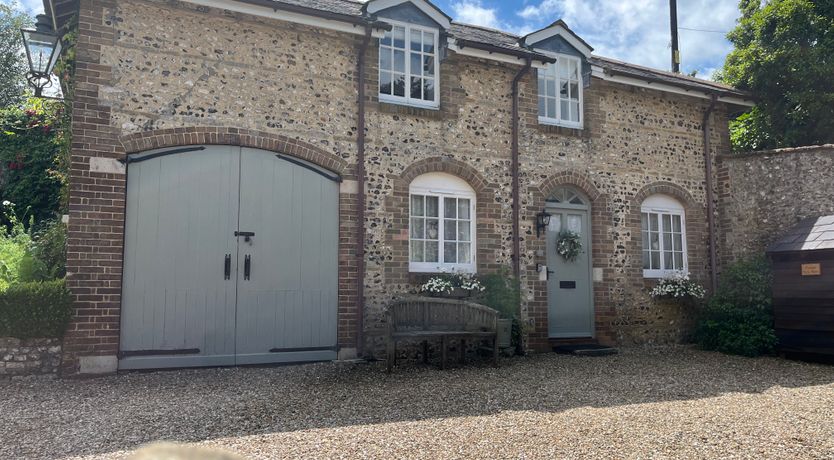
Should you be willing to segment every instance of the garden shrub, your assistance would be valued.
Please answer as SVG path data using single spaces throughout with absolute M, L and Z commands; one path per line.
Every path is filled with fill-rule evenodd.
M 31 236 L 25 230 L 23 226 L 15 217 L 13 212 L 9 212 L 8 216 L 10 223 L 8 228 L 4 226 L 0 226 L 0 292 L 4 291 L 11 285 L 19 281 L 21 277 L 21 266 L 25 264 L 25 260 L 29 255 L 29 249 L 31 245 Z M 4 201 L 0 214 L 1 216 L 7 211 L 13 211 L 13 205 Z
M 512 320 L 512 345 L 518 354 L 523 354 L 523 339 L 524 331 L 523 324 L 520 318 L 520 309 L 521 291 L 519 281 L 504 270 L 498 273 L 479 276 L 479 280 L 484 289 L 479 294 L 476 301 L 499 312 L 499 315 L 503 318 Z
M 773 326 L 771 291 L 772 280 L 769 265 L 764 257 L 756 257 L 739 261 L 727 267 L 722 273 L 718 289 L 709 300 L 701 315 L 695 334 L 696 341 L 702 349 L 753 357 L 774 352 L 777 340 Z
M 696 331 L 696 340 L 703 349 L 751 357 L 771 353 L 775 350 L 777 339 L 774 331 L 772 315 L 764 309 L 748 308 L 739 308 L 733 305 L 725 304 L 709 305 L 704 311 Z
M 42 281 L 63 278 L 66 272 L 66 226 L 60 220 L 53 220 L 47 222 L 32 234 L 27 254 L 22 261 L 20 268 L 20 281 Z
M 20 283 L 10 286 L 4 292 L 0 292 L 0 336 L 7 336 L 19 338 L 54 337 L 62 337 L 71 318 L 72 299 L 63 279 L 59 280 Z

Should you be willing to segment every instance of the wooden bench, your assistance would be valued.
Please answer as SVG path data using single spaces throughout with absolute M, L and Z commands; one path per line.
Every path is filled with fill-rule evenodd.
M 446 365 L 448 339 L 460 339 L 460 361 L 464 360 L 467 339 L 491 339 L 493 364 L 497 366 L 498 355 L 497 336 L 497 328 L 498 312 L 485 306 L 460 300 L 424 297 L 415 297 L 394 302 L 388 306 L 385 313 L 388 327 L 387 342 L 387 371 L 391 372 L 396 360 L 396 342 L 403 340 L 423 339 L 423 360 L 427 361 L 428 339 L 441 339 L 441 369 Z

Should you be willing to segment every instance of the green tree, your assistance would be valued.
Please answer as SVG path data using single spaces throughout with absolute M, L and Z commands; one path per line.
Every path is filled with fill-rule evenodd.
M 742 14 L 737 27 L 727 37 L 734 45 L 734 49 L 728 56 L 718 79 L 743 90 L 751 91 L 757 99 L 757 106 L 731 123 L 731 138 L 734 150 L 739 151 L 829 143 L 834 142 L 834 0 L 740 0 L 739 7 Z
M 10 3 L 0 3 L 0 108 L 18 104 L 22 102 L 26 85 L 25 74 L 28 68 L 22 41 L 21 28 L 33 25 L 32 18 L 20 9 L 17 2 Z

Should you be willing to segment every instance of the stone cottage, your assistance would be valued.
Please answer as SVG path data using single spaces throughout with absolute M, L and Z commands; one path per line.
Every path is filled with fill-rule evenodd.
M 64 372 L 93 373 L 125 369 L 322 360 L 372 355 L 379 350 L 382 308 L 395 297 L 411 292 L 433 272 L 515 273 L 521 280 L 524 297 L 521 313 L 530 350 L 547 350 L 554 343 L 579 340 L 615 344 L 676 341 L 686 332 L 686 312 L 652 302 L 647 293 L 659 277 L 682 270 L 709 287 L 716 265 L 713 159 L 728 149 L 728 116 L 752 105 L 744 93 L 716 83 L 602 58 L 561 20 L 525 36 L 459 23 L 426 0 L 45 0 L 57 27 L 77 28 L 69 223 L 68 280 L 77 308 L 65 341 Z M 574 261 L 556 254 L 556 241 L 567 235 L 582 247 Z

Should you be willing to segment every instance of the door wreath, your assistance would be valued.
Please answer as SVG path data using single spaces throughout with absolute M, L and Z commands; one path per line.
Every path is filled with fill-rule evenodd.
M 574 262 L 582 251 L 581 239 L 579 234 L 565 229 L 564 231 L 560 232 L 556 241 L 556 252 L 568 262 Z

